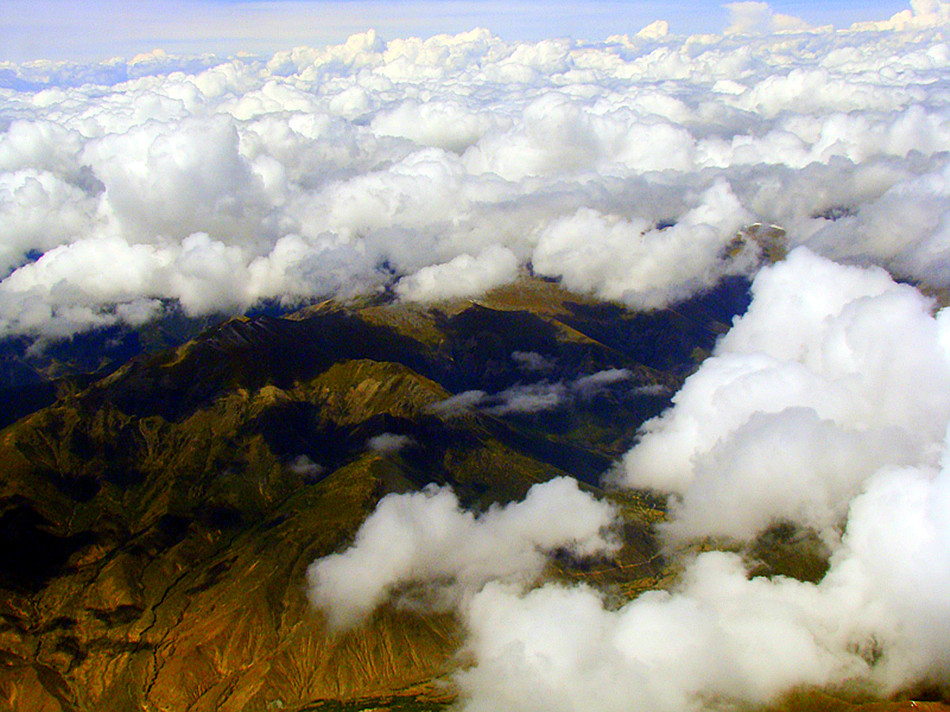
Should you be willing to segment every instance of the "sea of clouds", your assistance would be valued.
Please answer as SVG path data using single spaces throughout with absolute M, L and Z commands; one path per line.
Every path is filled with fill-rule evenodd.
M 755 259 L 725 258 L 737 230 L 757 221 L 783 226 L 791 248 L 788 258 L 755 274 L 752 305 L 609 475 L 617 486 L 654 489 L 672 497 L 660 534 L 673 552 L 700 538 L 748 542 L 778 521 L 814 530 L 831 553 L 829 573 L 818 583 L 748 576 L 746 560 L 729 551 L 707 551 L 680 562 L 682 573 L 672 590 L 648 592 L 618 608 L 592 587 L 537 583 L 548 554 L 610 555 L 617 512 L 564 479 L 535 486 L 524 501 L 473 515 L 446 488 L 386 497 L 349 548 L 310 566 L 309 594 L 337 628 L 355 625 L 391 596 L 405 605 L 456 609 L 466 628 L 469 665 L 457 678 L 468 711 L 683 710 L 762 702 L 799 685 L 857 682 L 887 695 L 920 681 L 950 681 L 950 316 L 905 281 L 950 288 L 950 6 L 935 0 L 917 0 L 891 19 L 847 29 L 810 28 L 757 2 L 735 3 L 724 34 L 674 38 L 662 22 L 594 45 L 562 40 L 509 44 L 481 29 L 455 36 L 384 41 L 371 31 L 326 49 L 299 48 L 267 58 L 177 58 L 158 53 L 89 66 L 40 62 L 0 66 L 0 334 L 50 338 L 112 323 L 142 324 L 175 303 L 191 314 L 245 309 L 264 299 L 287 302 L 385 289 L 411 301 L 475 295 L 531 269 L 575 289 L 640 307 L 660 307 L 710 286 L 727 273 L 755 270 Z M 452 412 L 549 409 L 630 375 L 605 371 L 571 383 L 542 383 L 498 394 L 470 392 L 440 406 Z M 367 444 L 382 455 L 410 444 L 390 435 Z M 535 355 L 521 354 L 525 367 L 545 372 Z
M 482 29 L 454 36 L 384 40 L 370 31 L 328 48 L 299 48 L 263 58 L 173 57 L 161 51 L 92 65 L 45 62 L 0 65 L 0 335 L 62 336 L 116 322 L 138 325 L 177 305 L 191 314 L 244 310 L 263 300 L 299 301 L 334 294 L 358 294 L 390 287 L 407 300 L 468 296 L 515 279 L 527 266 L 570 287 L 641 307 L 659 307 L 714 284 L 725 272 L 749 270 L 751 260 L 723 260 L 723 250 L 740 227 L 759 221 L 784 226 L 791 241 L 838 260 L 882 265 L 902 277 L 948 287 L 947 233 L 948 63 L 945 3 L 919 0 L 892 19 L 845 31 L 809 27 L 755 2 L 733 3 L 729 31 L 719 35 L 669 36 L 664 22 L 596 44 L 559 39 L 510 44 Z

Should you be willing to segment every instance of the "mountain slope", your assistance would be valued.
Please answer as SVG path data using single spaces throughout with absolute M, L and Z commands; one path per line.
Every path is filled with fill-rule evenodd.
M 315 305 L 285 318 L 265 316 L 227 321 L 176 349 L 135 359 L 103 378 L 0 431 L 0 661 L 0 699 L 16 710 L 288 710 L 318 700 L 384 696 L 449 673 L 461 638 L 453 618 L 383 609 L 365 628 L 333 635 L 304 599 L 304 573 L 309 562 L 344 547 L 381 496 L 434 483 L 453 485 L 463 503 L 477 508 L 522 497 L 532 484 L 566 473 L 596 486 L 597 478 L 628 445 L 641 421 L 660 411 L 679 382 L 747 299 L 740 281 L 670 311 L 642 315 L 591 302 L 538 279 L 470 301 L 425 306 L 388 303 Z M 632 497 L 625 502 L 627 545 L 615 559 L 585 573 L 565 561 L 560 575 L 601 578 L 632 591 L 655 582 L 663 566 L 650 530 L 653 506 Z

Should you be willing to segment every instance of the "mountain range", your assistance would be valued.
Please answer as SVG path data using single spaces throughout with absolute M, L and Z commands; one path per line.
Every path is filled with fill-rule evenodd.
M 648 588 L 664 587 L 674 575 L 652 529 L 666 507 L 655 495 L 605 488 L 603 477 L 634 440 L 639 426 L 668 407 L 672 395 L 749 303 L 749 282 L 735 276 L 712 290 L 668 309 L 640 312 L 568 292 L 555 282 L 525 275 L 517 282 L 475 299 L 411 305 L 386 294 L 347 303 L 331 300 L 279 315 L 261 313 L 216 323 L 180 320 L 171 329 L 90 335 L 25 358 L 23 344 L 6 343 L 8 423 L 0 437 L 0 707 L 39 712 L 124 712 L 128 710 L 439 709 L 453 701 L 451 678 L 464 636 L 455 615 L 381 607 L 365 625 L 335 632 L 305 598 L 305 575 L 311 561 L 345 548 L 382 496 L 450 485 L 464 506 L 476 511 L 522 498 L 532 485 L 566 474 L 623 512 L 622 546 L 615 555 L 593 562 L 556 557 L 544 576 L 593 583 L 624 601 Z M 774 527 L 751 550 L 759 571 L 819 579 L 826 565 L 819 545 L 793 528 Z M 852 709 L 851 701 L 816 694 L 789 701 L 794 709 Z

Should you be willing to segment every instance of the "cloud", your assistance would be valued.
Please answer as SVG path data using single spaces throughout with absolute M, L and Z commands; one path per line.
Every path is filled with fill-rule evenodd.
M 429 410 L 438 415 L 445 417 L 452 417 L 470 412 L 486 400 L 487 393 L 480 390 L 469 390 L 452 396 L 429 406 Z
M 433 301 L 461 297 L 476 296 L 490 289 L 513 281 L 518 274 L 518 259 L 509 249 L 498 246 L 492 246 L 479 255 L 474 257 L 468 254 L 462 254 L 443 264 L 428 266 L 401 280 L 396 287 L 397 294 L 402 298 L 413 301 Z
M 576 482 L 565 477 L 531 487 L 524 501 L 504 506 L 494 506 L 479 516 L 462 508 L 451 489 L 431 486 L 423 492 L 383 497 L 373 514 L 362 524 L 350 549 L 313 562 L 307 573 L 310 601 L 327 613 L 332 626 L 354 626 L 392 595 L 405 604 L 441 608 L 457 604 L 459 600 L 477 590 L 490 580 L 528 583 L 540 574 L 550 553 L 561 549 L 581 558 L 610 552 L 616 547 L 608 532 L 616 516 L 613 507 L 581 491 Z
M 526 352 L 516 351 L 512 353 L 512 358 L 518 365 L 519 369 L 526 373 L 543 373 L 548 372 L 554 369 L 555 363 L 541 354 L 534 352 Z
M 600 594 L 586 587 L 568 588 L 550 585 L 526 593 L 493 583 L 474 596 L 466 613 L 470 630 L 470 649 L 478 664 L 459 675 L 467 710 L 485 710 L 506 707 L 521 710 L 569 710 L 581 707 L 599 712 L 704 709 L 737 702 L 765 703 L 780 691 L 799 685 L 860 676 L 868 669 L 859 655 L 841 650 L 839 635 L 814 604 L 819 597 L 811 586 L 788 580 L 776 585 L 762 580 L 748 580 L 737 556 L 715 553 L 704 555 L 686 573 L 682 586 L 674 592 L 649 592 L 617 610 L 609 610 Z
M 290 463 L 289 468 L 293 473 L 305 478 L 317 478 L 325 472 L 326 468 L 318 463 L 314 462 L 308 455 L 301 454 Z
M 658 227 L 645 220 L 625 220 L 615 215 L 604 215 L 587 208 L 554 222 L 542 233 L 532 257 L 534 269 L 541 274 L 560 277 L 567 288 L 583 292 L 593 292 L 606 299 L 623 301 L 635 307 L 654 308 L 677 301 L 716 283 L 729 268 L 720 258 L 725 245 L 749 217 L 727 184 L 719 182 L 702 194 L 697 205 L 682 215 L 680 221 L 670 227 Z
M 492 415 L 529 414 L 556 409 L 564 404 L 568 396 L 568 391 L 564 384 L 560 383 L 539 382 L 531 384 L 517 385 L 496 394 L 488 401 L 489 405 L 481 407 L 483 411 Z
M 760 3 L 733 3 L 728 34 L 674 37 L 662 23 L 603 43 L 564 39 L 508 42 L 484 30 L 388 41 L 364 31 L 339 45 L 277 52 L 273 57 L 179 57 L 166 51 L 97 63 L 4 63 L 0 69 L 0 335 L 59 337 L 113 323 L 141 324 L 175 301 L 191 314 L 245 310 L 261 299 L 299 300 L 393 289 L 404 300 L 470 299 L 531 269 L 573 290 L 641 308 L 664 308 L 737 272 L 752 276 L 759 262 L 750 255 L 728 256 L 737 232 L 752 223 L 780 225 L 792 250 L 787 260 L 755 276 L 752 305 L 618 466 L 623 484 L 671 493 L 673 506 L 662 533 L 671 545 L 712 536 L 748 541 L 775 522 L 793 522 L 819 532 L 832 552 L 829 572 L 819 584 L 749 576 L 740 556 L 715 550 L 682 562 L 678 585 L 617 606 L 590 588 L 541 585 L 547 552 L 565 547 L 580 555 L 612 551 L 613 510 L 561 479 L 533 488 L 525 501 L 474 515 L 446 489 L 385 497 L 347 550 L 311 565 L 310 597 L 338 625 L 353 625 L 391 597 L 405 605 L 457 607 L 469 631 L 470 668 L 459 677 L 468 709 L 697 709 L 707 705 L 765 701 L 792 686 L 858 679 L 887 693 L 926 677 L 947 680 L 947 458 L 949 317 L 898 278 L 947 288 L 950 138 L 945 81 L 950 53 L 940 29 L 948 20 L 945 2 L 917 1 L 886 21 L 838 33 L 811 28 Z M 505 415 L 555 409 L 627 381 L 623 370 L 556 382 L 533 356 L 514 357 L 528 382 L 494 394 L 470 390 L 433 407 L 446 416 L 479 410 Z M 298 457 L 288 467 L 305 476 L 319 476 L 318 465 Z
M 496 416 L 504 416 L 516 414 L 532 414 L 568 407 L 578 399 L 587 400 L 634 376 L 628 369 L 608 369 L 596 373 L 580 376 L 568 382 L 543 380 L 530 383 L 520 383 L 493 394 L 478 390 L 466 391 L 452 396 L 431 406 L 430 411 L 444 417 L 451 417 L 470 412 L 477 411 Z M 554 365 L 538 354 L 515 352 L 512 357 L 521 365 L 521 371 L 534 375 L 553 369 Z
M 618 383 L 629 380 L 633 377 L 633 373 L 627 369 L 608 369 L 577 378 L 571 385 L 572 390 L 584 399 L 589 399 Z
M 281 51 L 271 57 L 181 57 L 164 50 L 92 64 L 54 62 L 6 63 L 0 147 L 0 334 L 64 335 L 145 313 L 128 305 L 179 299 L 189 312 L 242 311 L 262 299 L 292 303 L 336 294 L 366 294 L 393 287 L 405 299 L 474 298 L 487 289 L 513 281 L 529 267 L 576 290 L 640 307 L 658 308 L 703 290 L 727 273 L 752 273 L 754 260 L 722 259 L 735 231 L 752 222 L 781 224 L 791 241 L 833 258 L 885 266 L 907 278 L 945 287 L 946 157 L 950 143 L 939 80 L 950 61 L 946 45 L 928 31 L 680 36 L 655 33 L 595 43 L 559 39 L 509 43 L 485 30 L 386 41 L 370 30 L 337 45 Z M 774 29 L 781 23 L 768 7 L 754 4 L 736 9 Z M 120 268 L 103 269 L 110 260 L 90 257 L 95 250 L 112 251 Z M 942 6 L 917 4 L 914 16 L 939 16 Z M 241 279 L 227 282 L 212 267 L 217 260 Z
M 881 269 L 840 265 L 800 248 L 756 277 L 751 305 L 674 398 L 671 409 L 649 424 L 624 463 L 627 485 L 677 491 L 668 521 L 659 530 L 670 544 L 699 537 L 707 550 L 717 538 L 750 539 L 775 522 L 793 523 L 819 531 L 831 553 L 828 572 L 817 584 L 780 576 L 750 576 L 746 559 L 731 551 L 668 549 L 682 571 L 669 590 L 649 591 L 619 606 L 602 591 L 486 571 L 442 601 L 457 607 L 468 632 L 465 651 L 473 663 L 456 674 L 463 710 L 649 710 L 716 709 L 726 706 L 766 704 L 799 687 L 856 685 L 866 693 L 892 695 L 921 684 L 945 685 L 950 678 L 950 648 L 943 633 L 950 622 L 950 607 L 944 594 L 950 582 L 950 316 L 909 286 L 896 283 Z M 444 595 L 445 570 L 421 567 L 416 578 Z M 624 373 L 608 371 L 578 379 L 574 384 L 622 382 Z
M 623 458 L 621 478 L 627 485 L 676 492 L 681 496 L 670 530 L 685 535 L 721 534 L 740 539 L 752 537 L 775 522 L 790 520 L 829 533 L 846 514 L 848 505 L 868 478 L 885 466 L 915 462 L 932 464 L 949 416 L 950 368 L 943 347 L 947 319 L 931 316 L 931 304 L 915 290 L 895 283 L 882 271 L 839 266 L 800 247 L 783 262 L 760 272 L 752 287 L 754 302 L 717 345 L 713 354 L 673 397 L 673 408 L 645 424 L 638 444 Z
M 571 710 L 579 706 L 596 711 L 709 709 L 732 704 L 765 704 L 795 687 L 850 684 L 887 696 L 922 681 L 945 683 L 950 672 L 950 649 L 943 634 L 950 619 L 950 608 L 943 594 L 950 579 L 947 510 L 948 469 L 909 468 L 882 470 L 853 501 L 844 539 L 825 578 L 818 585 L 785 578 L 749 578 L 743 559 L 732 553 L 706 552 L 689 563 L 673 591 L 650 591 L 614 610 L 595 589 L 550 584 L 530 591 L 491 582 L 470 598 L 463 609 L 469 629 L 468 650 L 478 663 L 457 676 L 463 690 L 463 709 Z
M 778 32 L 801 31 L 809 29 L 809 25 L 802 19 L 792 16 L 774 12 L 766 2 L 759 2 L 751 0 L 740 2 L 733 2 L 723 6 L 730 12 L 730 25 L 725 29 L 725 34 L 746 33 L 773 33 Z
M 645 26 L 636 33 L 636 37 L 647 39 L 659 39 L 665 37 L 669 34 L 669 23 L 664 20 L 657 20 Z
M 894 31 L 921 30 L 939 27 L 950 24 L 950 4 L 939 0 L 911 0 L 909 9 L 902 10 L 884 21 L 859 22 L 852 25 L 851 29 L 855 31 Z
M 382 433 L 367 440 L 367 447 L 372 450 L 381 454 L 391 454 L 395 453 L 413 443 L 411 436 L 389 433 Z

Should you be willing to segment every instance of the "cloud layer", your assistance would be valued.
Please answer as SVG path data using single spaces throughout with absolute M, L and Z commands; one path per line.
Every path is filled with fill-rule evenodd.
M 335 293 L 352 294 L 393 286 L 402 298 L 424 301 L 470 295 L 513 280 L 524 269 L 560 279 L 571 288 L 642 307 L 662 306 L 711 285 L 724 274 L 751 270 L 751 255 L 723 256 L 737 229 L 756 221 L 784 226 L 791 242 L 836 259 L 881 265 L 905 277 L 950 287 L 946 246 L 948 123 L 946 72 L 950 56 L 943 29 L 944 3 L 921 3 L 875 30 L 806 29 L 759 3 L 734 3 L 734 33 L 680 38 L 655 27 L 593 45 L 565 40 L 508 43 L 481 29 L 453 36 L 385 41 L 371 31 L 324 49 L 299 48 L 262 59 L 181 58 L 161 52 L 91 65 L 44 62 L 2 65 L 0 101 L 0 334 L 64 335 L 118 321 L 141 323 L 176 301 L 189 313 L 243 310 L 263 299 L 295 302 Z

